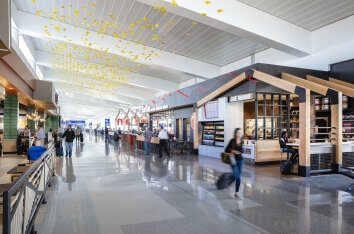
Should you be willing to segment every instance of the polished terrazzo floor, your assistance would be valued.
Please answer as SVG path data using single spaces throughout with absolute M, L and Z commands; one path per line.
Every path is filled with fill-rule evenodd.
M 244 169 L 242 188 L 244 200 L 235 200 L 230 197 L 233 186 L 229 190 L 217 191 L 214 184 L 221 172 L 229 171 L 228 166 L 210 158 L 182 155 L 177 155 L 161 160 L 151 156 L 145 156 L 140 150 L 136 151 L 128 146 L 111 143 L 107 144 L 100 138 L 88 135 L 86 142 L 75 147 L 73 159 L 61 158 L 57 160 L 56 177 L 54 185 L 47 194 L 47 204 L 42 206 L 36 221 L 37 233 L 95 233 L 155 234 L 176 233 L 333 233 L 354 233 L 354 194 L 344 191 L 353 181 L 340 175 L 328 175 L 305 178 L 280 176 L 278 166 L 269 166 L 255 167 L 246 165 Z

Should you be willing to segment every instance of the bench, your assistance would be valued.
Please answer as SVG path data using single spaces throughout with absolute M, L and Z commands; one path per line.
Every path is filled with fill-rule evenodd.
M 352 179 L 354 179 L 354 170 L 353 168 L 341 167 L 346 170 L 340 172 L 340 174 L 341 174 Z M 354 183 L 350 185 L 347 190 L 350 191 L 351 191 L 354 186 Z

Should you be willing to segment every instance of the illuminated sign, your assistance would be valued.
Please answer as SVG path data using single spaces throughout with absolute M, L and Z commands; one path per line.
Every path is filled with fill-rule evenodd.
M 242 101 L 247 100 L 254 99 L 254 93 L 245 93 L 247 94 L 243 94 L 229 97 L 229 101 L 230 103 L 233 102 Z

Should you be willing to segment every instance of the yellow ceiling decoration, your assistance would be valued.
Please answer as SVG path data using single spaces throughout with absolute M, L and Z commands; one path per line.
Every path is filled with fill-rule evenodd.
M 144 61 L 149 61 L 160 58 L 160 52 L 165 47 L 164 36 L 160 33 L 164 30 L 169 32 L 176 24 L 173 20 L 169 20 L 164 26 L 157 22 L 156 17 L 151 18 L 147 15 L 128 23 L 128 27 L 123 27 L 115 15 L 111 14 L 107 16 L 104 20 L 95 19 L 93 14 L 98 7 L 102 7 L 102 1 L 97 1 L 77 0 L 73 6 L 73 0 L 61 0 L 57 8 L 47 11 L 39 9 L 34 13 L 38 16 L 49 18 L 53 24 L 43 26 L 43 30 L 47 36 L 51 37 L 59 32 L 66 40 L 66 42 L 52 43 L 47 43 L 47 49 L 53 53 L 52 66 L 56 69 L 63 71 L 64 76 L 68 83 L 78 86 L 83 87 L 83 89 L 94 88 L 98 86 L 103 87 L 109 92 L 116 92 L 120 85 L 128 82 L 129 76 L 132 72 L 138 72 L 143 66 Z M 67 30 L 58 22 L 61 22 L 85 28 L 84 34 L 80 36 L 84 46 L 80 46 L 70 43 L 74 40 L 67 34 Z M 94 38 L 93 32 L 97 33 L 99 37 L 104 38 L 110 35 L 116 39 L 115 48 L 119 49 L 122 56 L 113 53 L 103 45 L 99 45 L 91 38 Z M 148 48 L 145 42 L 137 39 L 137 35 L 142 33 L 150 34 L 150 39 L 155 49 Z M 151 9 L 157 11 L 162 18 L 167 13 L 168 9 L 163 6 L 155 6 Z M 178 7 L 178 0 L 171 0 L 171 7 Z M 212 1 L 202 1 L 206 5 L 212 5 Z M 222 13 L 223 9 L 218 9 L 217 12 Z M 36 3 L 38 0 L 27 0 Z M 201 13 L 202 16 L 206 16 L 206 13 Z M 198 23 L 193 21 L 192 26 Z M 187 32 L 186 37 L 192 34 Z

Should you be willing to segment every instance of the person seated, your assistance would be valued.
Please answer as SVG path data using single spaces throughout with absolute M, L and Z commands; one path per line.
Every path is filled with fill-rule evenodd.
M 281 134 L 281 138 L 279 140 L 280 147 L 282 151 L 283 152 L 287 152 L 290 156 L 290 160 L 295 164 L 297 160 L 298 154 L 297 150 L 292 148 L 292 147 L 287 145 L 288 142 L 289 144 L 288 133 L 285 131 L 284 130 Z
M 47 148 L 46 148 L 41 145 L 41 141 L 37 139 L 36 141 L 35 139 L 34 145 L 28 151 L 28 155 L 27 153 L 28 160 L 33 161 L 34 161 L 41 157 L 42 154 L 46 151 L 47 151 Z

